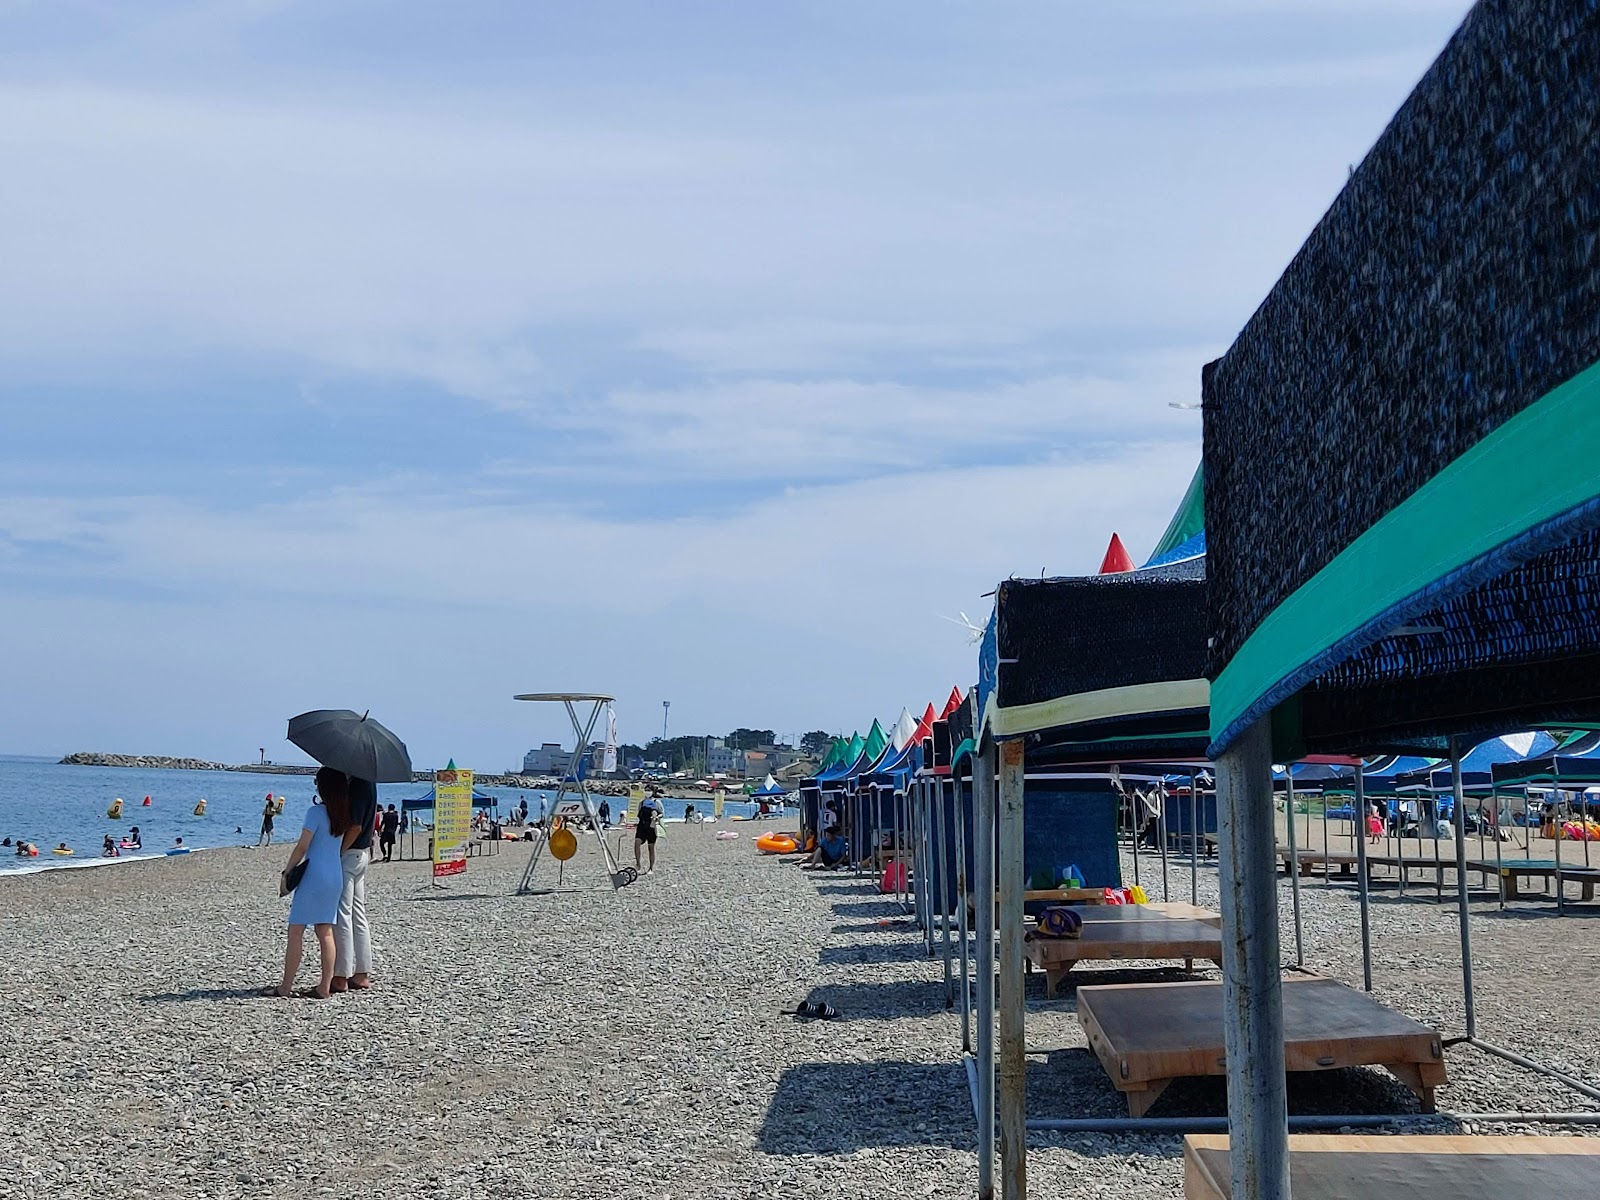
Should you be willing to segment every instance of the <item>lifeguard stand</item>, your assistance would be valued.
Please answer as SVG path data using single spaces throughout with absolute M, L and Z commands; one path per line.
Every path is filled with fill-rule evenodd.
M 534 693 L 516 695 L 514 699 L 520 701 L 560 703 L 564 706 L 577 739 L 570 770 L 563 772 L 558 790 L 546 819 L 545 826 L 537 835 L 517 893 L 523 895 L 552 890 L 533 888 L 533 880 L 537 866 L 547 847 L 557 818 L 568 820 L 582 816 L 587 817 L 606 866 L 611 885 L 617 890 L 638 880 L 637 870 L 630 866 L 620 867 L 604 838 L 595 808 L 579 766 L 581 756 L 586 752 L 601 713 L 615 698 L 606 695 L 583 693 Z M 578 707 L 587 702 L 593 705 L 585 723 L 580 719 Z

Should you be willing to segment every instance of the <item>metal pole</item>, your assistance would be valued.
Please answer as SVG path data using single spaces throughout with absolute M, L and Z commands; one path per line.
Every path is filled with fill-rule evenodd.
M 1170 902 L 1170 886 L 1168 856 L 1168 828 L 1166 818 L 1167 801 L 1165 781 L 1158 782 L 1160 802 L 1158 821 L 1163 882 L 1162 880 L 1163 902 Z
M 1563 826 L 1559 802 L 1560 792 L 1553 788 L 1551 794 L 1552 828 L 1554 851 L 1555 881 L 1558 915 L 1564 915 L 1564 882 L 1562 874 L 1562 864 L 1561 849 Z
M 976 894 L 977 1063 L 978 1081 L 978 1200 L 994 1200 L 993 1162 L 995 1145 L 995 1068 L 994 1045 L 995 970 L 994 926 L 996 902 L 995 877 L 995 820 L 996 752 L 993 742 L 986 738 L 987 745 L 974 756 L 974 887 Z
M 1501 837 L 1502 828 L 1500 820 L 1500 811 L 1498 803 L 1498 790 L 1494 789 L 1492 796 L 1494 819 L 1493 827 L 1496 850 L 1496 878 L 1499 906 L 1502 911 L 1505 906 L 1505 889 L 1503 869 L 1504 864 Z
M 1020 739 L 1001 742 L 998 793 L 998 833 L 1000 900 L 999 1114 L 1002 1197 L 1006 1200 L 1026 1200 L 1026 1079 L 1023 946 L 1024 928 L 1024 744 Z
M 1323 875 L 1325 888 L 1331 888 L 1331 847 L 1329 843 L 1329 837 L 1327 819 L 1327 800 L 1325 789 L 1320 796 L 1320 803 L 1324 834 L 1324 840 Z
M 1191 824 L 1190 832 L 1191 846 L 1190 862 L 1191 870 L 1191 904 L 1198 905 L 1198 845 L 1200 834 L 1198 824 L 1198 787 L 1195 773 L 1191 772 L 1190 776 L 1191 790 L 1190 818 Z
M 1296 837 L 1296 818 L 1294 810 L 1295 798 L 1292 769 L 1293 763 L 1285 763 L 1288 849 L 1288 867 L 1291 885 L 1296 951 L 1296 965 L 1303 968 L 1304 962 L 1298 851 Z M 1276 879 L 1276 848 L 1274 844 L 1274 880 Z
M 969 947 L 967 918 L 970 895 L 967 884 L 964 810 L 971 806 L 962 804 L 964 787 L 952 768 L 952 785 L 955 833 L 955 855 L 957 915 L 959 934 L 962 1044 L 964 1052 L 970 1053 L 972 1049 L 970 1027 L 971 991 L 969 967 Z
M 1142 836 L 1142 830 L 1139 819 L 1141 814 L 1142 801 L 1138 788 L 1133 788 L 1131 792 L 1130 809 L 1130 817 L 1133 828 L 1133 843 L 1132 847 L 1133 871 L 1135 886 L 1140 886 L 1140 864 L 1139 849 Z
M 1370 931 L 1370 885 L 1366 852 L 1368 812 L 1364 790 L 1364 763 L 1357 762 L 1354 777 L 1354 807 L 1359 816 L 1359 826 L 1356 846 L 1364 989 L 1367 993 L 1372 991 L 1372 965 Z
M 938 905 L 941 929 L 943 966 L 946 1009 L 953 1007 L 954 998 L 953 989 L 951 922 L 951 889 L 948 851 L 949 835 L 943 781 L 935 775 L 927 783 L 933 797 L 937 847 L 935 859 L 938 884 Z
M 914 877 L 919 905 L 923 913 L 924 935 L 927 955 L 931 958 L 934 954 L 933 869 L 933 829 L 934 815 L 929 791 L 925 781 L 917 789 L 917 804 L 920 815 L 919 836 L 921 873 Z
M 1263 717 L 1250 726 L 1216 762 L 1218 800 L 1224 981 L 1224 1023 L 1233 1197 L 1252 1200 L 1286 1200 L 1290 1199 L 1284 1035 L 1276 893 L 1275 827 L 1269 718 Z
M 1461 769 L 1459 737 L 1451 737 L 1450 750 L 1453 775 L 1458 911 L 1462 967 L 1463 994 L 1466 1018 L 1466 1036 L 1470 1039 L 1475 1037 L 1475 998 L 1473 981 L 1469 897 L 1466 869 L 1466 844 L 1464 789 Z

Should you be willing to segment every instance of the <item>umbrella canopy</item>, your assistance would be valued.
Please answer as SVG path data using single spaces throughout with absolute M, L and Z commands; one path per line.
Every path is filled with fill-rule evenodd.
M 377 720 L 350 710 L 315 710 L 290 718 L 287 739 L 321 764 L 373 782 L 412 782 L 413 771 L 409 754 L 403 742 Z
M 768 773 L 762 785 L 750 793 L 753 797 L 764 798 L 775 798 L 787 796 L 789 791 L 776 782 L 772 774 Z

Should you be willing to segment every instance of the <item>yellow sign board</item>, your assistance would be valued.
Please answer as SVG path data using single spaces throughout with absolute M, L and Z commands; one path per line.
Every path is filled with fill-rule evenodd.
M 435 782 L 433 847 L 433 874 L 436 878 L 465 872 L 468 845 L 471 837 L 472 798 L 474 773 L 470 770 L 446 770 L 436 772 Z
M 713 816 L 720 821 L 723 815 L 726 796 L 726 791 L 722 788 L 717 788 L 713 794 Z
M 630 788 L 628 805 L 625 820 L 626 824 L 637 824 L 639 812 L 646 795 L 645 786 L 635 783 Z

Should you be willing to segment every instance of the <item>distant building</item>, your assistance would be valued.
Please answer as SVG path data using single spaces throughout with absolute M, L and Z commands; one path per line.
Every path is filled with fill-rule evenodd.
M 726 745 L 722 738 L 709 738 L 706 745 L 705 768 L 707 774 L 730 774 L 737 768 L 739 761 L 739 753 Z
M 740 768 L 746 779 L 758 781 L 762 780 L 769 771 L 775 769 L 770 752 L 752 749 L 743 752 L 740 756 Z
M 544 743 L 540 748 L 528 751 L 523 760 L 523 773 L 530 775 L 560 775 L 568 769 L 572 756 L 570 752 L 565 751 L 560 743 Z

